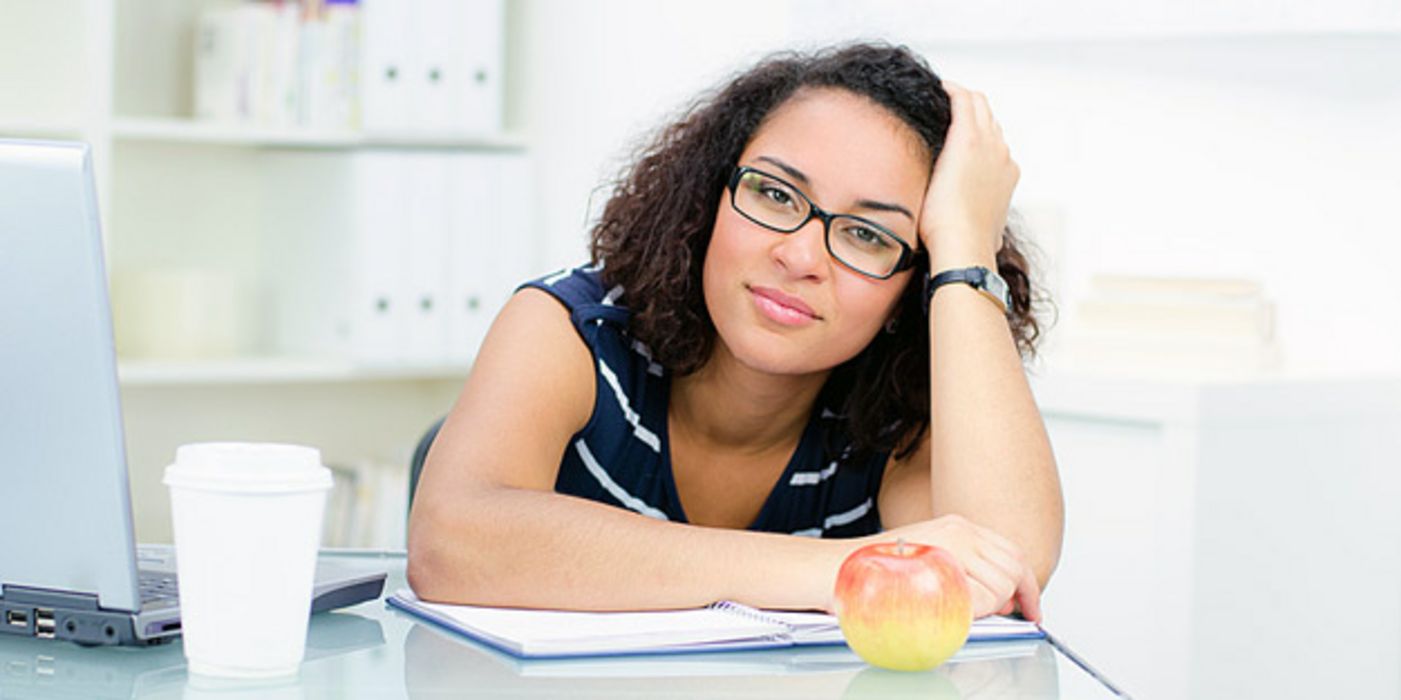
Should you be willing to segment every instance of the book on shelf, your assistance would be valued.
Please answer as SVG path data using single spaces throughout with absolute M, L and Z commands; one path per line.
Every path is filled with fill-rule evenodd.
M 1195 277 L 1183 276 L 1155 276 L 1116 274 L 1102 274 L 1093 276 L 1091 283 L 1095 295 L 1110 298 L 1190 298 L 1215 300 L 1232 299 L 1257 299 L 1263 295 L 1263 287 L 1258 281 L 1240 278 Z
M 637 612 L 594 612 L 505 608 L 443 604 L 422 601 L 411 590 L 401 589 L 387 599 L 388 604 L 519 658 L 560 658 L 650 654 L 670 654 L 846 644 L 836 617 L 825 613 L 761 610 L 731 601 L 718 602 L 704 608 Z M 970 644 L 997 641 L 1034 640 L 1044 638 L 1044 632 L 1034 623 L 1004 616 L 991 616 L 974 621 L 969 637 Z
M 267 155 L 273 167 L 270 201 L 278 229 L 287 231 L 277 252 L 273 283 L 278 300 L 273 343 L 280 353 L 299 356 L 345 358 L 365 367 L 415 367 L 470 364 L 493 319 L 518 285 L 530 278 L 536 253 L 529 199 L 530 158 L 520 153 L 443 152 L 419 149 L 386 148 L 358 151 L 333 160 L 319 153 L 285 152 Z M 311 216 L 299 195 L 308 181 L 324 181 L 330 197 L 346 205 Z
M 327 464 L 333 475 L 333 487 L 328 499 L 323 524 L 322 546 L 382 549 L 403 549 L 406 541 L 408 476 L 405 466 L 369 460 L 362 460 L 349 464 Z
M 1280 364 L 1281 353 L 1276 340 L 1276 311 L 1259 282 L 1250 279 L 1116 275 L 1099 275 L 1092 278 L 1087 296 L 1073 304 L 1073 314 L 1057 341 L 1070 365 L 1101 370 L 1174 370 L 1235 372 L 1273 369 Z
M 415 132 L 489 134 L 498 132 L 502 126 L 505 0 L 420 0 L 412 3 L 401 0 L 363 0 L 362 69 L 360 90 L 362 126 L 366 133 L 390 135 Z

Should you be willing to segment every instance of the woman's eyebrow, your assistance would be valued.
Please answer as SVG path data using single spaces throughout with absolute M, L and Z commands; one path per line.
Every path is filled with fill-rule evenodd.
M 914 221 L 913 216 L 911 212 L 901 205 L 865 199 L 856 201 L 855 205 L 859 208 L 899 213 Z
M 803 172 L 792 166 L 776 158 L 768 156 L 758 156 L 756 160 L 766 161 L 780 168 L 789 176 L 797 180 L 805 186 L 812 185 L 808 178 Z
M 855 204 L 858 208 L 899 213 L 913 221 L 914 217 L 908 209 L 897 204 L 865 199 L 860 199 Z M 785 172 L 788 176 L 798 181 L 806 187 L 810 187 L 811 183 L 808 177 L 800 170 L 774 157 L 762 155 L 755 159 L 773 164 Z

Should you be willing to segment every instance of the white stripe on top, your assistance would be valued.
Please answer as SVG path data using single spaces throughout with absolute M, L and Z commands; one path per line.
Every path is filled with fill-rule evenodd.
M 863 503 L 850 510 L 829 516 L 825 519 L 822 527 L 804 529 L 792 532 L 793 536 L 816 537 L 821 537 L 824 532 L 829 529 L 854 522 L 867 514 L 873 506 L 873 499 L 868 497 Z
M 868 497 L 862 504 L 848 511 L 832 515 L 826 518 L 823 525 L 824 530 L 851 523 L 861 518 L 870 510 L 873 505 L 873 499 Z
M 836 471 L 838 467 L 838 462 L 832 461 L 827 468 L 817 471 L 795 472 L 790 479 L 789 486 L 796 486 L 815 485 L 831 477 Z
M 655 452 L 660 453 L 660 441 L 657 435 L 640 424 L 640 415 L 631 409 L 629 400 L 622 388 L 615 373 L 610 369 L 604 361 L 600 358 L 598 362 L 600 371 L 613 391 L 617 402 L 626 419 L 633 427 L 633 435 L 646 444 Z
M 542 280 L 542 284 L 548 286 L 552 286 L 561 280 L 570 276 L 575 272 L 575 268 L 567 268 L 549 276 Z
M 614 305 L 616 301 L 622 294 L 624 290 L 621 285 L 617 285 L 608 291 L 605 296 L 601 301 L 601 305 L 610 306 Z
M 663 376 L 664 371 L 663 367 L 654 361 L 650 349 L 643 343 L 639 340 L 634 340 L 631 348 L 648 361 L 647 372 L 655 376 Z
M 575 448 L 586 468 L 603 487 L 610 494 L 628 508 L 646 516 L 661 520 L 670 520 L 665 513 L 647 504 L 640 499 L 628 493 L 611 478 L 591 453 L 583 439 L 579 439 L 574 442 Z

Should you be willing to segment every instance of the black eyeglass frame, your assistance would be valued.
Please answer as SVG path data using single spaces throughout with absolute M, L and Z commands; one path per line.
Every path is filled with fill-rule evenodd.
M 731 176 L 727 186 L 729 190 L 732 209 L 750 221 L 769 230 L 786 234 L 796 232 L 814 218 L 821 220 L 824 228 L 824 245 L 831 257 L 857 273 L 876 279 L 887 279 L 914 266 L 916 253 L 909 245 L 884 226 L 865 218 L 849 214 L 834 214 L 819 207 L 799 188 L 782 178 L 751 166 L 737 166 Z M 799 196 L 807 203 L 809 211 L 806 217 L 792 228 L 781 228 L 759 220 L 742 210 L 735 201 L 740 181 L 746 173 L 755 173 L 783 184 Z M 852 219 L 869 226 L 878 233 L 887 237 L 901 248 L 900 257 L 890 272 L 880 275 L 858 268 L 842 258 L 832 249 L 830 237 L 831 223 L 834 218 Z

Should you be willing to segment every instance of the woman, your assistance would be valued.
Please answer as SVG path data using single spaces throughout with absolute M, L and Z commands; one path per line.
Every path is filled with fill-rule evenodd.
M 410 521 L 408 578 L 418 594 L 429 600 L 526 607 L 625 609 L 693 607 L 728 598 L 766 608 L 827 609 L 840 562 L 863 543 L 901 539 L 945 547 L 959 559 L 970 579 L 975 616 L 1012 611 L 1040 620 L 1039 596 L 1059 557 L 1063 516 L 1057 469 L 1019 360 L 1037 336 L 1025 263 L 1004 223 L 1018 172 L 983 96 L 939 80 L 922 60 L 900 47 L 858 45 L 811 55 L 779 54 L 741 75 L 668 127 L 620 181 L 592 235 L 592 264 L 525 285 L 504 307 L 480 350 L 476 365 L 428 457 Z

